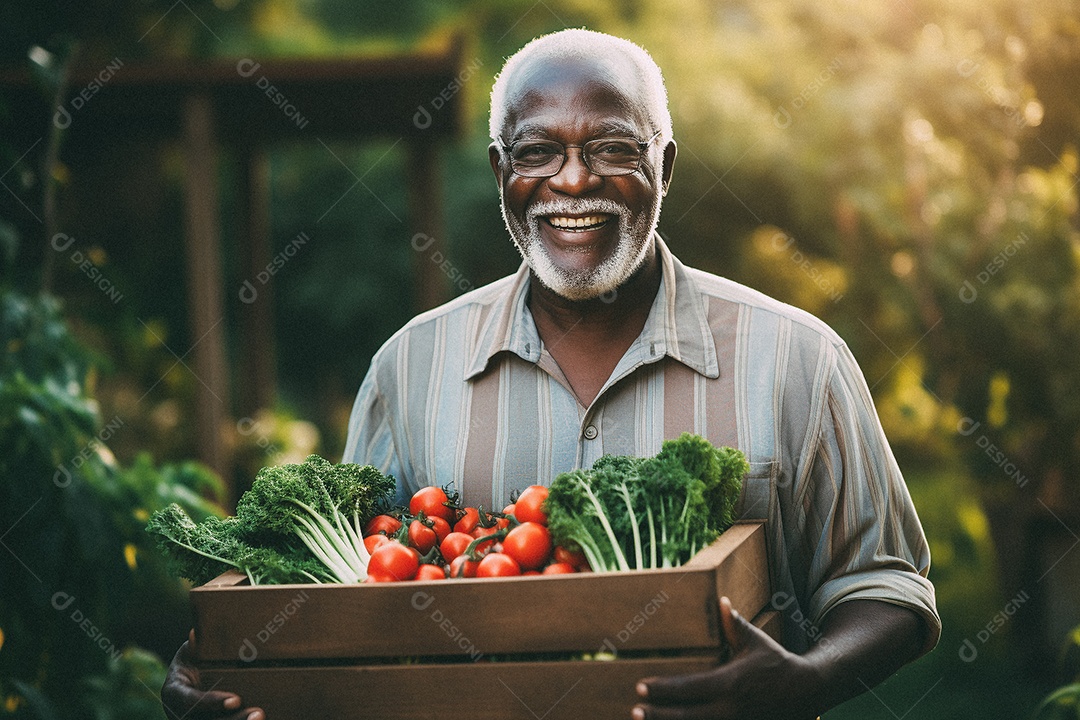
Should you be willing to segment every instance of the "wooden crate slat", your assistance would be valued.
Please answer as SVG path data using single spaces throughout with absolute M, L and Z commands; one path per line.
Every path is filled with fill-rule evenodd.
M 625 720 L 636 701 L 635 684 L 645 676 L 700 672 L 716 665 L 717 656 L 700 656 L 596 661 L 475 663 L 350 667 L 265 668 L 203 671 L 204 681 L 240 694 L 245 704 L 259 704 L 273 720 L 303 720 L 308 718 L 409 719 L 467 716 L 476 720 L 581 720 Z
M 243 576 L 230 572 L 190 593 L 196 616 L 197 649 L 200 659 L 227 662 L 280 659 L 347 658 L 419 655 L 465 655 L 571 651 L 592 652 L 607 646 L 618 651 L 667 648 L 706 649 L 719 646 L 718 592 L 726 593 L 744 616 L 754 617 L 767 601 L 768 589 L 764 535 L 761 524 L 735 525 L 684 567 L 661 570 L 551 576 L 354 585 L 289 585 L 253 587 L 239 584 Z

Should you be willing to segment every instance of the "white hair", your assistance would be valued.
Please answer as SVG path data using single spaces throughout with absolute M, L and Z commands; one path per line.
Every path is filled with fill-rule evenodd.
M 507 91 L 510 81 L 519 69 L 533 60 L 576 58 L 610 63 L 614 60 L 629 60 L 629 69 L 636 74 L 644 91 L 649 117 L 659 126 L 654 129 L 661 132 L 659 146 L 661 147 L 672 138 L 672 121 L 668 106 L 666 89 L 660 69 L 647 51 L 630 41 L 602 33 L 583 29 L 568 29 L 535 38 L 507 59 L 492 88 L 489 132 L 493 141 L 501 135 L 507 116 Z

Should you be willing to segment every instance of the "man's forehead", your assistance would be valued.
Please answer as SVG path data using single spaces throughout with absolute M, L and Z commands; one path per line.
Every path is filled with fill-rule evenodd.
M 509 83 L 506 95 L 506 130 L 516 134 L 521 132 L 523 124 L 533 125 L 545 122 L 557 124 L 582 111 L 596 113 L 595 123 L 602 129 L 629 132 L 640 130 L 636 126 L 647 119 L 648 114 L 640 78 L 616 62 L 578 57 L 539 58 L 519 69 Z

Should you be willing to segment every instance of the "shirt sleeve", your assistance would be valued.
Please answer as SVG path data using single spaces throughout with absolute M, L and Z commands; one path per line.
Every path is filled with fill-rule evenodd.
M 909 493 L 880 424 L 866 381 L 846 345 L 837 346 L 837 362 L 825 394 L 826 402 L 811 471 L 802 505 L 806 513 L 801 538 L 789 540 L 802 546 L 800 555 L 809 560 L 807 591 L 809 595 L 808 614 L 820 627 L 821 618 L 839 603 L 859 599 L 872 599 L 911 608 L 926 622 L 927 636 L 924 653 L 936 646 L 942 628 L 936 608 L 934 587 L 927 577 L 930 564 L 929 547 Z
M 395 504 L 407 506 L 410 493 L 403 482 L 404 476 L 396 447 L 386 399 L 379 390 L 375 362 L 373 361 L 356 397 L 350 416 L 345 449 L 342 462 L 376 466 L 382 473 L 395 477 L 397 484 Z

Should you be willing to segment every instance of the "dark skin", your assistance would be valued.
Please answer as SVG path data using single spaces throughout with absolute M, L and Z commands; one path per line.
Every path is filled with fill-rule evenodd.
M 651 239 L 642 266 L 614 292 L 589 300 L 568 300 L 547 287 L 534 276 L 530 286 L 529 307 L 544 345 L 558 364 L 580 404 L 589 407 L 629 347 L 641 333 L 661 280 L 661 271 Z M 524 137 L 551 139 L 566 145 L 580 145 L 589 140 L 621 133 L 641 140 L 655 133 L 647 113 L 617 88 L 623 83 L 635 83 L 632 75 L 596 77 L 595 69 L 578 62 L 563 62 L 527 73 L 529 87 L 521 91 L 508 109 L 509 126 L 503 137 L 509 144 Z M 570 150 L 560 172 L 549 178 L 524 177 L 513 173 L 497 143 L 489 145 L 489 159 L 509 211 L 524 222 L 527 209 L 533 202 L 563 198 L 603 198 L 627 207 L 635 218 L 644 211 L 650 199 L 668 187 L 677 147 L 671 140 L 659 154 L 652 147 L 637 173 L 606 178 L 591 173 L 578 150 Z M 619 239 L 619 225 L 613 221 L 594 231 L 562 231 L 541 220 L 541 238 L 554 262 L 573 271 L 596 266 L 612 253 Z
M 839 604 L 823 618 L 819 642 L 802 656 L 790 652 L 736 613 L 726 598 L 721 599 L 721 617 L 725 638 L 734 652 L 729 661 L 714 670 L 694 675 L 642 679 L 637 689 L 643 701 L 632 711 L 635 719 L 702 718 L 811 718 L 872 687 L 918 656 L 924 645 L 926 628 L 922 619 L 912 610 L 880 601 L 856 600 Z M 639 271 L 618 290 L 613 302 L 567 300 L 533 279 L 529 303 L 539 334 L 583 406 L 590 405 L 629 346 L 641 332 L 657 290 L 661 271 L 652 251 Z M 600 136 L 613 119 L 629 124 L 640 139 L 654 132 L 648 117 L 642 115 L 644 94 L 629 73 L 620 77 L 617 68 L 563 60 L 530 68 L 511 97 L 503 138 L 510 144 L 522 134 L 540 134 L 571 146 Z M 509 212 L 524 220 L 531 203 L 559 197 L 603 197 L 626 205 L 632 213 L 641 212 L 650 192 L 669 184 L 675 155 L 675 142 L 666 144 L 659 167 L 645 162 L 637 174 L 605 178 L 592 174 L 576 152 L 570 150 L 560 173 L 548 179 L 516 176 L 496 143 L 489 147 L 489 158 Z M 541 236 L 554 260 L 571 268 L 602 261 L 614 246 L 609 226 L 584 239 L 562 234 L 541 222 Z
M 818 643 L 802 656 L 790 652 L 738 615 L 723 597 L 720 610 L 724 637 L 734 652 L 728 662 L 712 670 L 694 675 L 642 679 L 637 689 L 642 700 L 632 713 L 637 720 L 676 718 L 811 718 L 880 682 L 919 654 L 925 643 L 926 624 L 914 611 L 880 601 L 854 600 L 836 606 L 822 619 Z M 634 77 L 617 66 L 601 66 L 582 61 L 538 61 L 522 72 L 510 99 L 503 137 L 509 144 L 525 133 L 573 145 L 610 134 L 614 126 L 643 141 L 656 131 Z M 582 406 L 591 405 L 630 344 L 641 334 L 662 275 L 652 243 L 640 268 L 614 292 L 597 299 L 575 301 L 562 297 L 536 281 L 531 284 L 529 307 L 544 345 L 557 363 Z M 675 142 L 668 142 L 660 152 L 653 148 L 637 173 L 614 178 L 592 175 L 576 149 L 570 149 L 564 167 L 552 178 L 524 178 L 513 173 L 496 143 L 489 148 L 490 161 L 510 213 L 523 219 L 531 203 L 561 197 L 601 197 L 625 205 L 634 216 L 644 212 L 654 194 L 667 189 L 676 153 Z M 243 708 L 240 696 L 226 691 L 200 689 L 193 634 L 175 655 L 162 690 L 162 702 L 170 718 L 219 718 L 261 720 L 266 716 L 260 708 Z M 613 253 L 619 239 L 617 223 L 608 223 L 596 230 L 572 233 L 541 223 L 541 237 L 555 263 L 571 269 L 593 268 Z
M 823 619 L 822 633 L 818 643 L 801 656 L 790 652 L 733 610 L 727 597 L 721 599 L 721 621 L 725 639 L 734 652 L 728 661 L 716 669 L 692 675 L 642 679 L 637 689 L 642 702 L 633 709 L 633 720 L 746 719 L 809 720 L 872 687 L 918 656 L 925 641 L 925 626 L 920 616 L 906 608 L 872 600 L 854 600 L 837 605 Z
M 168 670 L 161 692 L 162 705 L 169 720 L 205 720 L 211 718 L 219 718 L 225 720 L 264 720 L 265 714 L 260 708 L 250 707 L 241 709 L 242 699 L 234 693 L 212 689 L 204 691 L 201 687 L 199 669 L 194 663 L 195 645 L 195 635 L 192 629 L 187 641 L 179 648 Z

